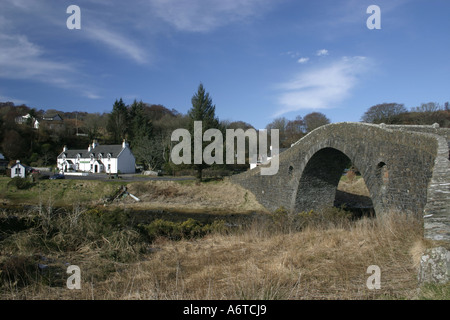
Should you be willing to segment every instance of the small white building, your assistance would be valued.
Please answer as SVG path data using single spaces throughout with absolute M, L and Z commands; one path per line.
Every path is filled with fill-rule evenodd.
M 27 167 L 20 163 L 20 160 L 17 160 L 15 165 L 11 167 L 11 178 L 18 177 L 24 178 L 26 177 Z
M 15 122 L 18 124 L 25 124 L 29 122 L 34 129 L 39 129 L 39 121 L 34 117 L 29 114 L 25 114 L 27 115 L 16 117 Z
M 79 172 L 102 173 L 108 173 L 112 174 L 121 173 L 135 173 L 135 158 L 125 139 L 121 145 L 99 145 L 96 139 L 92 144 L 87 147 L 89 148 L 82 150 L 70 150 L 65 146 L 62 153 L 57 158 L 57 166 L 60 171 L 67 172 Z

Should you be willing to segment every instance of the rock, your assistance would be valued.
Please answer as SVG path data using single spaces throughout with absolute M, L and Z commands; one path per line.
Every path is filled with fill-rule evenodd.
M 422 255 L 420 265 L 418 277 L 419 285 L 427 283 L 431 283 L 444 284 L 448 282 L 450 278 L 450 251 L 449 251 L 443 247 L 439 247 L 426 250 L 424 254 Z
M 48 265 L 42 264 L 41 265 L 39 262 L 38 267 L 41 271 L 43 271 L 48 268 Z

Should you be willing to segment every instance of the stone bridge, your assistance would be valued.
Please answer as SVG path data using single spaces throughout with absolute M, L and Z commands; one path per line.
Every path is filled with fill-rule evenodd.
M 426 283 L 448 283 L 450 279 L 450 128 L 441 128 L 436 124 L 432 126 L 379 125 L 358 123 L 339 123 L 323 126 L 313 131 L 298 141 L 290 148 L 279 155 L 279 172 L 275 175 L 260 175 L 260 167 L 231 177 L 231 181 L 240 185 L 254 193 L 258 201 L 270 211 L 283 206 L 293 212 L 297 212 L 329 206 L 333 206 L 337 187 L 344 169 L 351 161 L 359 170 L 369 191 L 377 217 L 396 212 L 400 212 L 418 217 L 423 221 L 425 238 L 436 241 L 434 247 L 426 250 L 422 255 L 418 274 L 419 285 Z
M 259 202 L 269 210 L 274 210 L 282 206 L 296 212 L 320 208 L 333 205 L 338 184 L 344 169 L 352 162 L 359 170 L 369 191 L 376 215 L 381 216 L 395 212 L 399 212 L 424 217 L 425 236 L 434 240 L 447 240 L 450 244 L 450 164 L 449 160 L 450 128 L 441 128 L 436 124 L 432 126 L 380 125 L 357 123 L 338 123 L 323 126 L 313 131 L 298 141 L 290 148 L 279 155 L 279 172 L 272 176 L 260 174 L 260 167 L 231 177 L 232 181 L 253 192 Z

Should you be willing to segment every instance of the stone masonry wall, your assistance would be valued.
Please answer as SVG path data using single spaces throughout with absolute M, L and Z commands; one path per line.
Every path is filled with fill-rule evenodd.
M 435 137 L 436 128 L 428 126 L 422 129 L 433 133 L 422 133 L 420 126 L 413 126 L 414 131 L 407 130 L 408 126 L 391 126 L 356 123 L 338 123 L 320 127 L 301 139 L 279 156 L 280 161 L 279 172 L 272 176 L 261 176 L 259 167 L 239 175 L 232 176 L 231 181 L 239 184 L 253 192 L 262 205 L 273 211 L 281 206 L 293 210 L 307 210 L 331 205 L 338 180 L 326 181 L 325 176 L 329 175 L 340 176 L 346 164 L 342 161 L 342 154 L 355 164 L 360 171 L 370 192 L 376 215 L 397 211 L 422 215 L 426 205 L 431 199 L 428 194 L 428 187 L 432 179 L 434 166 L 442 161 L 445 147 L 442 143 L 448 133 L 446 129 L 440 140 Z M 323 176 L 315 181 L 311 178 L 313 173 Z M 320 157 L 319 150 L 326 150 L 327 156 Z M 428 210 L 437 210 L 429 205 Z M 336 164 L 330 169 L 331 162 Z M 442 173 L 436 173 L 435 179 Z M 440 205 L 436 200 L 436 206 Z M 305 172 L 309 173 L 306 177 Z
M 386 125 L 385 127 L 395 130 L 419 132 L 434 136 L 437 141 L 438 145 L 437 153 L 435 158 L 432 176 L 427 189 L 427 202 L 424 209 L 424 237 L 434 240 L 444 240 L 450 244 L 450 154 L 449 150 L 450 142 L 450 128 L 441 128 L 437 124 L 429 126 L 400 126 Z

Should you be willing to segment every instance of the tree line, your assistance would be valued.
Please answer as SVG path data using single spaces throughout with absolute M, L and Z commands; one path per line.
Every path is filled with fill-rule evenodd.
M 442 127 L 450 127 L 450 106 L 449 102 L 446 102 L 442 105 L 436 102 L 428 102 L 412 108 L 409 111 L 404 104 L 396 103 L 384 103 L 375 105 L 369 108 L 363 115 L 361 119 L 363 122 L 370 123 L 381 124 L 379 123 L 392 124 L 415 125 L 431 125 L 437 123 Z
M 171 141 L 171 134 L 176 129 L 183 128 L 189 130 L 193 136 L 193 121 L 202 121 L 202 134 L 209 128 L 220 129 L 225 136 L 226 129 L 255 129 L 251 124 L 241 121 L 221 120 L 217 118 L 212 98 L 201 83 L 191 98 L 192 108 L 184 115 L 173 109 L 169 109 L 159 104 L 150 104 L 135 100 L 131 105 L 125 104 L 122 98 L 115 100 L 110 113 L 64 112 L 52 109 L 47 111 L 34 109 L 24 105 L 15 106 L 12 102 L 0 103 L 0 152 L 8 159 L 14 161 L 19 158 L 23 163 L 36 167 L 55 165 L 57 155 L 61 153 L 64 144 L 71 149 L 85 149 L 95 138 L 102 144 L 120 144 L 124 138 L 128 141 L 138 163 L 146 170 L 163 170 L 169 173 L 185 169 L 196 170 L 198 179 L 202 180 L 202 171 L 210 166 L 203 163 L 194 165 L 174 166 L 170 160 L 171 149 L 175 143 Z M 443 105 L 431 102 L 407 110 L 403 104 L 393 103 L 383 103 L 370 107 L 361 117 L 361 122 L 395 124 L 432 124 L 437 123 L 442 127 L 450 127 L 450 111 L 448 102 Z M 312 112 L 302 116 L 298 115 L 292 120 L 280 116 L 267 125 L 265 129 L 279 129 L 280 148 L 287 148 L 313 130 L 331 122 L 324 113 Z M 225 165 L 213 165 L 213 169 L 234 170 L 245 170 L 249 166 Z M 64 119 L 61 121 L 43 120 L 58 113 Z M 29 114 L 25 121 L 18 122 L 16 119 Z M 35 126 L 34 119 L 39 120 L 39 127 Z

